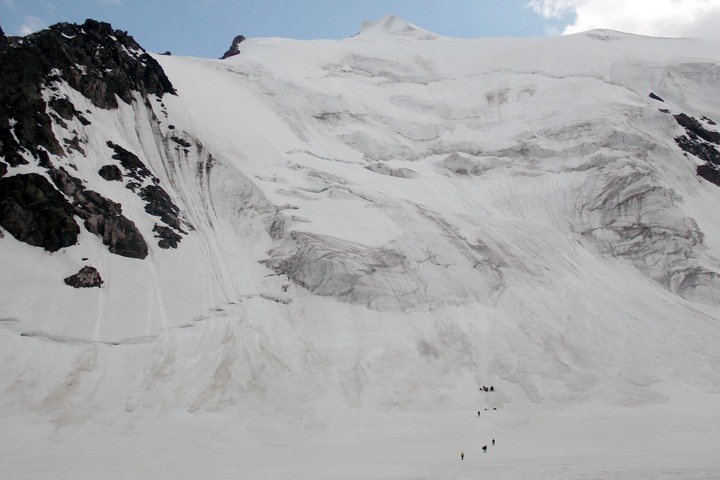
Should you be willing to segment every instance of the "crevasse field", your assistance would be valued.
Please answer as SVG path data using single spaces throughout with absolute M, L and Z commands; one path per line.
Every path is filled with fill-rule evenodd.
M 241 54 L 226 60 L 156 56 L 179 94 L 102 111 L 67 86 L 64 92 L 93 123 L 67 122 L 87 139 L 86 154 L 57 160 L 75 164 L 92 189 L 122 204 L 124 213 L 151 237 L 152 224 L 139 198 L 116 182 L 105 182 L 94 173 L 109 159 L 108 140 L 137 154 L 163 183 L 193 228 L 175 252 L 152 247 L 145 261 L 111 255 L 97 238 L 83 230 L 79 244 L 52 254 L 3 235 L 0 245 L 0 479 L 559 479 L 720 478 L 720 257 L 720 188 L 696 175 L 699 159 L 682 151 L 673 139 L 686 133 L 672 116 L 679 113 L 720 121 L 720 44 L 708 41 L 641 37 L 610 31 L 595 31 L 556 38 L 459 40 L 439 36 L 389 16 L 342 40 L 249 39 L 241 44 Z M 57 280 L 80 269 L 85 257 L 103 273 L 104 288 L 75 290 Z M 168 141 L 171 135 L 185 139 L 189 149 Z

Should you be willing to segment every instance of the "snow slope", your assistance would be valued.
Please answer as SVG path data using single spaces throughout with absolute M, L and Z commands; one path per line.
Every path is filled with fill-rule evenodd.
M 108 139 L 138 155 L 158 177 L 194 229 L 174 251 L 151 246 L 145 261 L 111 255 L 96 238 L 83 230 L 79 244 L 52 254 L 19 242 L 7 233 L 0 239 L 0 256 L 4 272 L 0 294 L 0 471 L 10 478 L 238 478 L 466 478 L 485 473 L 501 478 L 678 478 L 708 478 L 720 475 L 720 360 L 717 348 L 720 337 L 720 217 L 717 187 L 694 174 L 700 159 L 682 153 L 673 139 L 685 132 L 667 111 L 720 120 L 720 49 L 715 41 L 658 39 L 602 30 L 555 38 L 458 40 L 439 36 L 390 16 L 343 40 L 247 39 L 239 55 L 223 60 L 156 56 L 179 94 L 102 111 L 68 87 L 64 91 L 93 125 L 71 124 L 87 138 L 86 152 L 56 161 L 76 164 L 88 187 L 122 204 L 125 213 L 149 239 L 153 227 L 136 195 L 94 174 L 109 159 Z M 79 270 L 87 257 L 106 280 L 102 289 L 71 290 L 60 279 Z M 494 436 L 499 442 L 485 455 L 479 449 Z M 187 149 L 169 139 L 174 135 L 190 143 Z M 497 392 L 478 392 L 478 386 L 493 384 Z

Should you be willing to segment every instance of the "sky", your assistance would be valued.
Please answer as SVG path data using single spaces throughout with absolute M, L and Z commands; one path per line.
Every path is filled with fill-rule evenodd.
M 116 28 L 127 30 L 146 50 L 158 52 L 169 50 L 176 54 L 216 58 L 226 50 L 234 36 L 240 34 L 250 37 L 283 37 L 305 39 L 348 37 L 358 32 L 363 21 L 376 19 L 391 13 L 439 35 L 458 37 L 519 36 L 542 36 L 566 34 L 596 28 L 607 28 L 652 36 L 697 37 L 720 40 L 720 0 L 233 0 L 0 0 L 0 24 L 7 35 L 25 35 L 61 21 L 83 22 L 87 17 L 109 22 Z

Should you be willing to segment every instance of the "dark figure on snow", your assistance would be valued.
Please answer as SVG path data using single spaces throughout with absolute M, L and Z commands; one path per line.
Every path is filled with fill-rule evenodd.
M 492 440 L 492 445 L 494 446 L 496 442 L 494 438 Z
M 490 386 L 489 391 L 493 392 L 494 390 L 494 386 Z
M 488 387 L 484 386 L 483 387 L 483 391 L 487 392 L 489 391 Z
M 487 445 L 484 445 L 482 448 L 484 453 L 488 452 L 487 451 Z
M 461 461 L 464 460 L 464 451 L 461 451 L 460 453 Z
M 478 411 L 477 414 L 478 417 L 480 417 L 481 413 L 481 411 Z

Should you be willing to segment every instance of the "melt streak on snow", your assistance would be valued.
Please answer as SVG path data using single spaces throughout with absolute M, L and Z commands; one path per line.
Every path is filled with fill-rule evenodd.
M 112 156 L 107 140 L 137 154 L 160 180 L 194 229 L 175 250 L 162 250 L 152 241 L 145 261 L 112 255 L 83 228 L 79 244 L 52 254 L 20 243 L 6 233 L 0 240 L 4 276 L 0 293 L 0 471 L 10 478 L 323 478 L 551 478 L 705 478 L 720 475 L 719 356 L 720 189 L 694 174 L 700 160 L 683 154 L 673 139 L 684 132 L 667 112 L 720 118 L 720 50 L 714 41 L 655 39 L 602 30 L 558 38 L 461 40 L 441 37 L 391 17 L 365 26 L 357 36 L 342 40 L 247 39 L 238 55 L 225 60 L 156 56 L 179 94 L 102 111 L 67 87 L 65 92 L 93 124 L 75 126 L 87 137 L 86 155 L 72 159 L 88 187 L 120 203 L 148 240 L 153 226 L 136 194 L 94 173 Z M 84 257 L 102 273 L 103 288 L 74 290 L 61 281 L 81 268 Z M 497 392 L 478 392 L 479 386 L 492 384 Z M 481 453 L 494 436 L 498 444 Z M 190 147 L 168 140 L 181 137 Z

